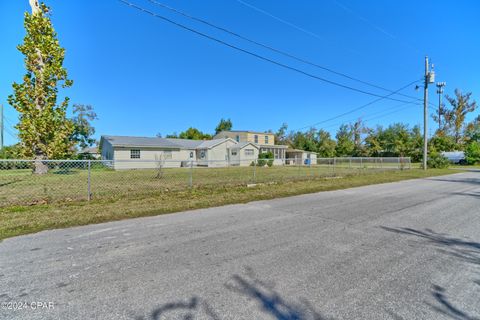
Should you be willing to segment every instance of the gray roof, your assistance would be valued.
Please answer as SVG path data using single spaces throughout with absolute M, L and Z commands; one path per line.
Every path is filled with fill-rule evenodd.
M 204 140 L 197 140 L 185 139 L 169 138 L 165 138 L 165 140 L 166 140 L 181 147 L 183 149 L 194 149 L 198 147 L 203 141 Z
M 98 147 L 88 147 L 83 149 L 79 152 L 81 153 L 83 153 L 98 154 L 99 152 Z
M 197 146 L 197 148 L 202 149 L 206 149 L 211 148 L 227 140 L 232 140 L 230 141 L 237 143 L 233 140 L 228 138 L 227 139 L 221 138 L 223 139 L 204 140 L 201 144 Z
M 274 135 L 274 133 L 272 132 L 253 131 L 251 131 L 253 130 L 224 130 L 220 132 L 219 133 L 219 134 L 223 132 L 227 132 L 240 133 L 246 133 L 263 134 L 269 134 Z
M 119 136 L 102 136 L 102 138 L 108 141 L 115 147 L 154 147 L 161 148 L 184 149 L 206 149 L 211 148 L 229 139 L 200 140 L 181 139 L 171 138 L 145 137 Z
M 251 145 L 258 149 L 259 147 L 259 146 L 253 143 L 249 142 L 240 142 L 230 148 L 235 149 L 241 149 L 248 145 Z
M 304 153 L 308 153 L 315 154 L 316 152 L 309 151 L 298 149 L 289 149 L 285 151 L 288 152 L 292 152 L 301 153 L 299 152 Z
M 177 149 L 181 148 L 179 145 L 172 142 L 168 139 L 155 137 L 143 137 L 121 136 L 102 136 L 102 138 L 108 141 L 115 147 L 125 146 L 126 147 L 156 147 Z

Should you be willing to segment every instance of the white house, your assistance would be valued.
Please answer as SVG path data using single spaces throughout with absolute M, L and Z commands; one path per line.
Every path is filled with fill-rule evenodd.
M 297 149 L 287 149 L 286 154 L 287 158 L 286 160 L 286 164 L 293 165 L 304 165 L 317 164 L 317 154 L 313 152 Z
M 150 137 L 110 136 L 101 136 L 100 144 L 102 159 L 107 160 L 113 160 L 114 169 L 141 169 L 156 168 L 160 165 L 164 167 L 179 167 L 192 165 L 197 166 L 220 167 L 232 165 L 250 165 L 251 161 L 257 158 L 259 148 L 253 144 L 241 144 L 229 138 L 216 139 L 210 140 L 196 140 Z
M 251 143 L 258 146 L 260 154 L 261 153 L 271 152 L 274 156 L 273 165 L 283 165 L 286 157 L 286 152 L 288 147 L 285 145 L 275 145 L 275 134 L 268 132 L 262 132 L 243 130 L 231 130 L 229 131 L 222 131 L 218 133 L 214 136 L 214 139 L 225 138 L 229 138 L 233 139 L 239 143 Z
M 240 142 L 230 147 L 230 154 L 229 156 L 231 165 L 246 166 L 250 165 L 254 161 L 258 158 L 259 150 L 259 146 L 249 142 Z

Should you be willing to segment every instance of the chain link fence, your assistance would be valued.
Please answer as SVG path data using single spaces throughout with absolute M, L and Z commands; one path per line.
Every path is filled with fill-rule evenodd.
M 0 160 L 0 207 L 19 205 L 28 205 L 98 199 L 152 195 L 159 192 L 168 192 L 184 190 L 190 188 L 241 186 L 253 184 L 279 183 L 290 181 L 315 179 L 336 176 L 374 173 L 389 170 L 398 170 L 411 169 L 411 158 L 319 158 L 313 163 L 291 159 L 281 159 L 282 165 L 273 165 L 273 160 L 246 160 L 233 162 L 223 161 L 175 161 L 171 160 L 153 161 L 131 160 L 47 160 L 41 162 L 49 168 L 47 174 L 34 174 L 35 160 Z

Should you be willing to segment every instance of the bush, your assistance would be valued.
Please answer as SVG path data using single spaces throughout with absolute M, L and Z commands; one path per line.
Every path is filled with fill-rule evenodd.
M 258 166 L 264 166 L 266 165 L 270 167 L 273 165 L 274 157 L 273 153 L 271 152 L 267 152 L 265 153 L 260 153 L 258 157 L 258 161 L 257 162 Z
M 467 163 L 471 165 L 475 164 L 480 163 L 480 142 L 475 141 L 468 144 L 465 149 L 465 158 Z
M 449 167 L 450 163 L 448 159 L 442 155 L 436 152 L 432 152 L 430 156 L 427 161 L 427 167 L 430 168 L 436 168 L 440 169 L 447 168 Z

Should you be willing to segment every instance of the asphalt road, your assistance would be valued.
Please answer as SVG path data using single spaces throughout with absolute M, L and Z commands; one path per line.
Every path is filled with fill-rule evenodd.
M 237 205 L 46 232 L 6 240 L 0 243 L 0 319 L 272 319 L 283 320 L 360 319 L 448 319 L 467 320 L 480 319 L 480 172 L 467 172 L 442 177 L 414 180 Z M 4 308 L 13 306 L 12 302 L 26 302 L 23 309 L 14 311 Z M 52 303 L 49 308 L 40 308 L 31 302 Z

